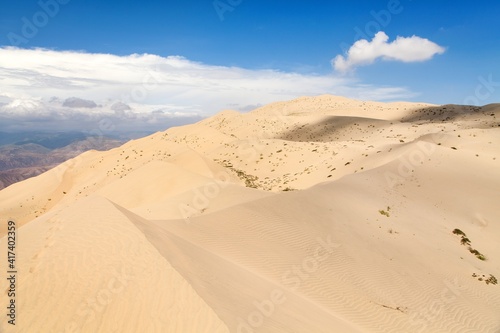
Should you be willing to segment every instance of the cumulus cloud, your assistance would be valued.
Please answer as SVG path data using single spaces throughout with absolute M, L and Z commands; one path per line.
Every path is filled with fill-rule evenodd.
M 331 94 L 359 98 L 369 95 L 372 100 L 406 99 L 416 95 L 403 87 L 380 87 L 363 84 L 354 79 L 329 74 L 323 75 L 294 73 L 271 70 L 251 70 L 238 67 L 214 66 L 192 61 L 180 56 L 161 57 L 149 54 L 136 54 L 125 56 L 68 51 L 58 51 L 43 49 L 23 49 L 8 47 L 0 49 L 0 121 L 3 130 L 32 127 L 36 129 L 51 128 L 74 130 L 97 127 L 102 118 L 113 122 L 116 131 L 124 131 L 132 128 L 144 130 L 158 130 L 200 119 L 225 109 L 249 110 L 253 106 L 309 95 Z
M 130 106 L 122 102 L 117 102 L 110 106 L 113 111 L 121 112 L 131 110 Z
M 416 36 L 408 37 L 402 37 L 398 36 L 395 41 L 389 42 L 389 38 L 384 32 L 380 31 L 373 37 L 372 41 L 362 39 L 355 42 L 350 48 L 345 56 L 339 55 L 332 60 L 332 64 L 335 70 L 344 73 L 356 67 L 370 64 L 379 58 L 390 61 L 411 62 L 419 62 L 428 60 L 437 54 L 444 54 L 445 48 L 427 39 Z
M 81 99 L 82 98 L 73 97 L 69 97 L 71 98 L 68 98 L 64 101 L 63 106 L 73 108 L 95 108 L 98 106 L 97 105 L 94 101 Z

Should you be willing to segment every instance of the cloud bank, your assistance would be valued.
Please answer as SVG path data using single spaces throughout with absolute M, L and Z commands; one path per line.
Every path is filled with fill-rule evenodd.
M 80 130 L 84 128 L 94 128 L 104 119 L 112 124 L 116 131 L 140 130 L 145 131 L 161 130 L 174 125 L 189 123 L 214 114 L 224 109 L 249 110 L 256 106 L 306 95 L 335 94 L 359 99 L 382 100 L 406 99 L 416 95 L 402 87 L 380 87 L 363 84 L 352 78 L 345 78 L 340 76 L 290 73 L 273 70 L 253 70 L 236 67 L 215 66 L 189 60 L 179 56 L 164 57 L 148 54 L 136 54 L 123 56 L 72 51 L 58 51 L 43 49 L 24 49 L 8 47 L 0 49 L 0 121 L 3 130 L 51 130 L 55 129 Z
M 437 54 L 443 54 L 446 49 L 427 39 L 416 36 L 408 37 L 402 37 L 398 36 L 393 42 L 388 42 L 389 38 L 384 32 L 380 31 L 373 38 L 371 42 L 365 39 L 358 40 L 354 43 L 347 52 L 346 56 L 338 55 L 332 61 L 333 67 L 339 72 L 344 73 L 359 66 L 371 64 L 376 60 L 380 58 L 389 61 L 412 62 L 419 62 L 428 60 Z
M 89 100 L 86 100 L 74 97 L 70 97 L 72 98 L 67 98 L 63 103 L 62 105 L 66 107 L 75 108 L 96 108 L 97 104 L 93 101 Z

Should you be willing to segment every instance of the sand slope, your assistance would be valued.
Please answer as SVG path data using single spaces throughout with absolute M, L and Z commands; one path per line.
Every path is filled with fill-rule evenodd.
M 19 223 L 18 264 L 18 324 L 15 328 L 1 321 L 0 332 L 496 332 L 500 332 L 500 287 L 490 276 L 500 278 L 500 172 L 500 105 L 476 107 L 406 103 L 375 103 L 330 96 L 318 96 L 271 104 L 245 114 L 227 110 L 196 124 L 171 129 L 129 143 L 107 152 L 87 152 L 43 174 L 0 191 L 1 235 L 5 235 L 7 218 Z M 457 228 L 466 233 L 467 245 L 451 231 Z M 485 256 L 482 261 L 469 251 L 469 246 Z M 7 290 L 7 280 L 1 279 L 0 288 Z M 5 248 L 6 237 L 0 239 L 0 247 Z

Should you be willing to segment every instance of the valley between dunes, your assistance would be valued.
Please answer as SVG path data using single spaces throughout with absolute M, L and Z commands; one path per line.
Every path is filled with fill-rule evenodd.
M 500 332 L 500 285 L 495 283 L 500 274 L 500 103 L 481 107 L 398 102 L 394 103 L 367 102 L 326 95 L 270 104 L 246 114 L 227 110 L 195 124 L 168 129 L 105 152 L 89 151 L 39 176 L 20 182 L 0 191 L 0 269 L 6 273 L 7 220 L 17 223 L 17 247 L 16 326 L 9 325 L 3 312 L 0 332 L 201 332 Z M 7 314 L 9 281 L 1 278 L 1 308 Z

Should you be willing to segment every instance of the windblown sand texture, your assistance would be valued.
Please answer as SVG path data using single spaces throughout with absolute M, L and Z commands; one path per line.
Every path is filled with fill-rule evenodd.
M 2 259 L 6 248 L 6 223 L 9 218 L 22 225 L 18 232 L 18 319 L 15 328 L 1 320 L 0 332 L 317 332 L 500 332 L 500 287 L 490 277 L 500 277 L 500 104 L 481 107 L 357 101 L 335 96 L 320 96 L 275 103 L 244 114 L 228 110 L 193 125 L 169 129 L 106 152 L 89 151 L 37 177 L 13 185 L 0 192 L 1 241 Z M 470 242 L 464 245 L 454 229 L 462 230 Z M 481 260 L 467 248 L 483 253 L 487 260 Z M 7 290 L 7 280 L 0 279 L 0 288 Z M 6 309 L 7 297 L 2 297 L 1 308 Z

